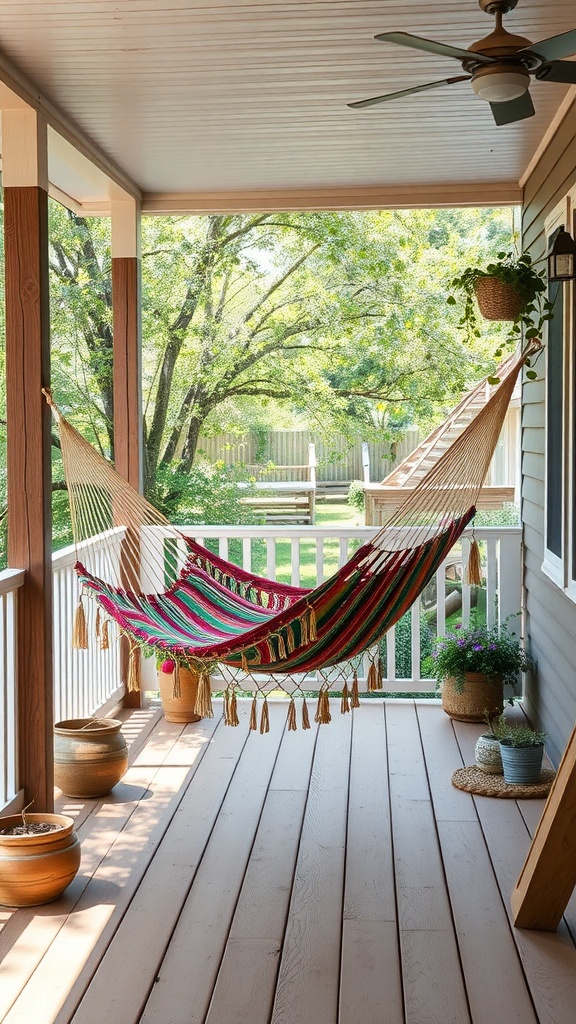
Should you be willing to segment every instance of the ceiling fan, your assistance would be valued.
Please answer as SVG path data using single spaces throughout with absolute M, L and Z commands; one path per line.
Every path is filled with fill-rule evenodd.
M 576 62 L 568 62 L 561 59 L 576 54 L 576 29 L 549 38 L 534 44 L 527 38 L 509 33 L 502 25 L 502 17 L 516 7 L 518 0 L 479 0 L 479 6 L 484 12 L 495 16 L 495 29 L 489 35 L 474 43 L 467 50 L 403 32 L 390 32 L 376 35 L 375 39 L 427 52 L 451 57 L 461 62 L 465 74 L 347 104 L 351 108 L 362 109 L 408 95 L 464 81 L 471 81 L 474 93 L 489 103 L 497 126 L 508 124 L 533 116 L 535 109 L 529 92 L 530 74 L 538 80 L 576 84 Z

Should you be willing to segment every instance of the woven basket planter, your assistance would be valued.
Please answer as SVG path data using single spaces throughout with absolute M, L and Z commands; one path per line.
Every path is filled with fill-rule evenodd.
M 526 299 L 524 294 L 518 291 L 511 285 L 502 281 L 497 277 L 480 277 L 474 284 L 474 289 L 480 312 L 485 319 L 493 321 L 515 321 L 526 305 Z
M 442 702 L 443 710 L 453 719 L 466 722 L 485 722 L 487 716 L 492 718 L 502 714 L 504 705 L 503 694 L 503 682 L 500 676 L 487 676 L 481 673 L 469 672 L 465 674 L 464 685 L 460 692 L 456 685 L 456 680 L 451 677 L 445 679 L 442 688 Z

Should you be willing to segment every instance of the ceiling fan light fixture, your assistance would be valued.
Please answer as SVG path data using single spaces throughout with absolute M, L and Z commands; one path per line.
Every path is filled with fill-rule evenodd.
M 522 68 L 497 65 L 479 68 L 472 78 L 472 88 L 478 97 L 490 103 L 508 102 L 521 96 L 528 91 L 530 80 L 529 73 Z

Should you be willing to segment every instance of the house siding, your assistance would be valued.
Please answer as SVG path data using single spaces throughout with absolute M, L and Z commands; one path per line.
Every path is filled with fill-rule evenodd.
M 522 515 L 525 557 L 524 568 L 526 632 L 537 669 L 527 682 L 526 693 L 527 710 L 533 721 L 548 733 L 550 755 L 558 763 L 576 720 L 576 604 L 542 572 L 544 552 L 545 424 L 545 359 L 541 356 L 534 367 L 538 373 L 537 381 L 523 381 L 522 440 Z M 525 185 L 523 212 L 523 245 L 530 250 L 535 260 L 545 253 L 545 220 L 576 182 L 576 101 L 571 107 Z

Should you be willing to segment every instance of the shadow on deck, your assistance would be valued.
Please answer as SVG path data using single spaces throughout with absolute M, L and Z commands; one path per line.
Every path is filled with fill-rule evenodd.
M 151 1024 L 471 1024 L 572 1024 L 576 1018 L 576 901 L 555 935 L 512 929 L 508 899 L 520 871 L 544 802 L 475 798 L 450 786 L 451 771 L 472 761 L 478 727 L 450 722 L 435 701 L 367 701 L 351 715 L 341 716 L 334 702 L 331 726 L 286 732 L 286 703 L 270 704 L 271 730 L 265 737 L 248 731 L 249 702 L 239 702 L 240 728 L 225 728 L 220 718 L 185 727 L 166 723 L 156 707 L 127 714 L 124 730 L 131 747 L 131 766 L 111 796 L 86 803 L 61 797 L 57 806 L 76 816 L 83 856 L 79 875 L 59 902 L 32 910 L 0 911 L 0 1019 L 7 1024 L 100 1024 L 104 1021 Z

